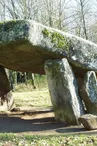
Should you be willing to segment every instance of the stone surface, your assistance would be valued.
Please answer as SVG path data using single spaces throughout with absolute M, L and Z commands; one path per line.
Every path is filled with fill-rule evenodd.
M 87 70 L 93 70 L 97 71 L 97 45 L 91 42 L 87 41 L 83 39 L 70 34 L 68 34 L 58 30 L 44 26 L 31 20 L 12 20 L 14 21 L 1 22 L 0 25 L 0 65 L 13 70 L 26 71 L 30 71 L 30 72 L 43 74 L 44 72 L 44 62 L 49 59 L 58 59 L 66 57 L 71 65 L 75 68 L 75 71 L 79 73 L 78 74 L 82 75 L 83 72 Z
M 9 110 L 12 108 L 14 101 L 13 103 L 13 98 L 12 94 L 10 90 L 10 85 L 5 71 L 3 67 L 1 65 L 0 67 L 0 94 L 1 102 L 0 111 L 3 110 Z
M 82 103 L 78 94 L 78 91 L 77 82 L 70 66 L 67 60 L 68 59 L 61 59 L 57 60 L 49 60 L 45 62 L 45 71 L 47 76 L 49 91 L 50 91 L 51 99 L 54 108 L 55 114 L 55 116 L 56 120 L 64 122 L 67 122 L 69 124 L 78 124 L 78 117 L 80 117 L 83 113 L 84 115 L 84 111 Z
M 79 120 L 78 118 L 79 122 L 81 122 L 85 128 L 89 130 L 93 130 L 97 129 L 97 116 L 90 114 L 84 114 L 86 115 L 81 115 L 83 116 L 79 117 Z
M 97 82 L 96 75 L 94 71 L 88 71 L 86 75 L 85 76 L 84 81 L 84 85 L 80 91 L 81 96 L 85 104 L 87 111 L 87 113 L 96 114 L 97 116 Z

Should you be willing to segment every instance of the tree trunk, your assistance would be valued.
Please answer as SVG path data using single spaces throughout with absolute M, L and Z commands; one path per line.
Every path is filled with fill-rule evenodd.
M 82 0 L 80 0 L 81 7 L 82 19 L 83 23 L 83 27 L 85 38 L 85 39 L 89 39 L 88 38 L 86 27 L 85 18 L 83 9 L 84 7 Z
M 32 85 L 35 90 L 36 88 L 34 76 L 33 72 L 31 75 L 31 77 Z

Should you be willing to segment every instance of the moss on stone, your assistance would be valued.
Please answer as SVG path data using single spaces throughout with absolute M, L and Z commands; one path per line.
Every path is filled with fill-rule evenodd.
M 28 40 L 29 32 L 29 22 L 22 20 L 11 20 L 13 21 L 8 21 L 4 22 L 6 21 L 0 23 L 0 45 L 4 45 L 11 42 L 12 43 L 15 41 L 24 39 L 27 40 Z
M 0 22 L 0 32 L 2 28 L 2 31 L 6 31 L 6 32 L 12 29 L 13 29 L 16 24 L 19 24 L 23 21 L 16 20 L 12 20 L 10 21 L 6 21 Z
M 8 31 L 13 28 L 16 23 L 17 23 L 16 20 L 11 20 L 13 21 L 5 22 L 3 23 L 4 27 L 3 26 L 4 31 Z
M 70 43 L 71 42 L 66 39 L 68 38 L 64 38 L 66 37 L 61 34 L 57 32 L 51 32 L 46 29 L 45 28 L 42 32 L 44 36 L 49 38 L 54 45 L 55 48 L 63 49 L 64 50 L 69 51 Z
M 44 35 L 48 37 L 50 34 L 50 32 L 46 29 L 45 29 L 42 31 L 43 35 Z

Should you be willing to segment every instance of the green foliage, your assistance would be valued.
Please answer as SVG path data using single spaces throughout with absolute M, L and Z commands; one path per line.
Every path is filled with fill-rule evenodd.
M 9 144 L 9 143 L 12 144 L 19 146 L 27 145 L 28 146 L 96 146 L 97 144 L 97 136 L 93 136 L 81 135 L 67 135 L 69 136 L 63 135 L 56 135 L 58 136 L 52 135 L 47 136 L 31 135 L 20 135 L 18 136 L 14 134 L 8 134 L 4 133 L 6 134 L 0 134 L 0 145 Z
M 47 82 L 46 75 L 34 74 L 34 79 L 35 85 L 37 89 L 48 88 Z M 29 75 L 29 79 L 27 76 L 27 82 L 26 80 L 27 84 L 28 85 L 25 84 L 24 86 L 24 83 L 19 84 L 21 85 L 17 84 L 19 85 L 16 87 L 18 92 L 19 91 L 21 90 L 22 91 L 28 91 L 26 90 L 31 91 L 33 89 L 33 85 L 31 77 Z M 31 86 L 32 86 L 32 87 L 31 88 Z M 18 87 L 19 87 L 19 88 L 18 89 Z M 29 89 L 29 87 L 30 87 L 30 88 Z M 25 90 L 25 88 L 26 88 L 26 89 Z
M 48 88 L 47 82 L 46 75 L 43 75 L 35 74 L 35 83 L 38 89 L 44 88 Z
M 24 74 L 24 78 L 22 82 L 22 75 L 21 77 L 22 72 L 17 72 L 15 71 L 9 70 L 9 74 L 8 78 L 9 76 L 10 86 L 12 84 L 13 87 L 15 87 L 15 91 L 21 92 L 22 91 L 32 91 L 34 88 L 35 85 L 37 89 L 48 88 L 47 82 L 46 75 L 34 74 L 34 79 L 32 79 L 32 73 L 30 73 L 30 72 L 25 74 L 24 72 L 23 76 Z M 18 74 L 19 73 L 19 77 Z

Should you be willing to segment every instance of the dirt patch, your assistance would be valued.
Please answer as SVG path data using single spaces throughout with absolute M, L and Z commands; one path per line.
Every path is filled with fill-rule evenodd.
M 36 91 L 38 90 L 31 92 L 17 92 L 15 93 L 14 91 L 13 95 L 15 99 L 16 108 L 11 112 L 1 112 L 0 115 L 0 132 L 2 133 L 6 133 L 24 134 L 28 134 L 49 135 L 54 134 L 58 135 L 63 134 L 71 134 L 88 133 L 92 134 L 97 133 L 97 131 L 96 130 L 92 131 L 86 131 L 83 126 L 68 126 L 64 123 L 59 123 L 55 121 L 54 113 L 52 107 L 48 90 Z
M 9 133 L 24 134 L 34 134 L 43 135 L 60 134 L 70 134 L 91 133 L 95 133 L 97 132 L 96 130 L 92 131 L 87 131 L 82 127 L 84 126 L 68 126 L 64 123 L 59 123 L 55 121 L 55 119 L 53 111 L 48 110 L 47 108 L 47 112 L 45 108 L 43 111 L 43 109 L 39 111 L 37 110 L 35 114 L 35 111 L 30 111 L 30 112 L 26 110 L 26 111 L 23 110 L 11 112 L 1 113 L 0 116 L 0 132 L 5 133 Z

